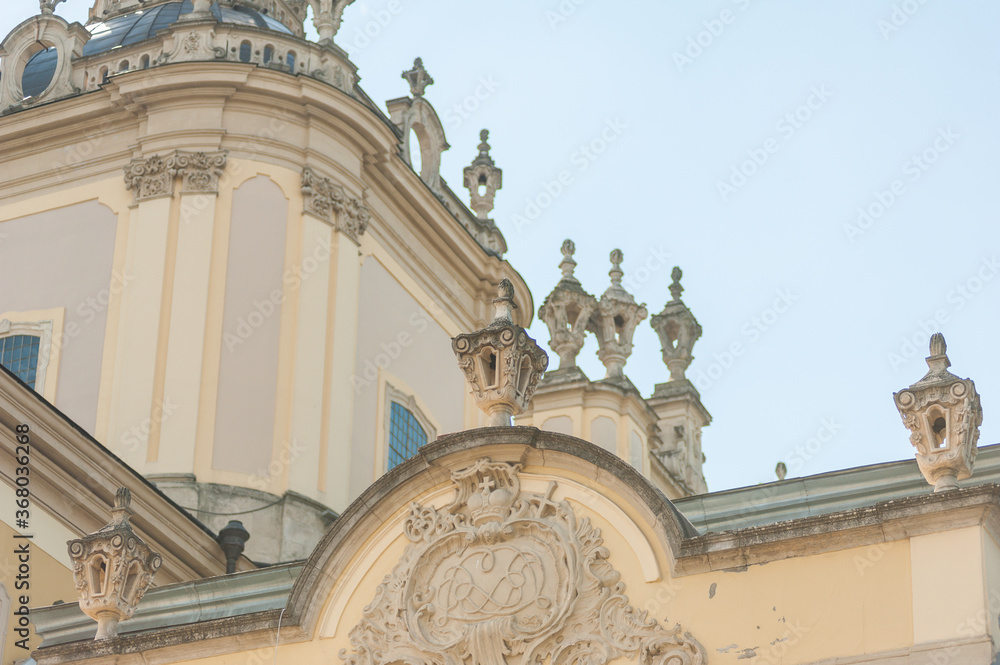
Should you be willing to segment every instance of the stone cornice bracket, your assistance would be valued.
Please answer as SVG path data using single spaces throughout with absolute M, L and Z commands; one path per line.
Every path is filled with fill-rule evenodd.
M 518 308 L 513 297 L 514 291 L 512 283 L 505 277 L 498 286 L 498 297 L 493 300 L 495 311 L 494 319 L 487 327 L 472 333 L 459 335 L 452 339 L 452 347 L 469 384 L 475 402 L 489 417 L 488 426 L 510 426 L 512 416 L 523 413 L 529 403 L 548 364 L 548 356 L 523 328 L 513 323 L 512 310 Z
M 958 489 L 958 481 L 971 476 L 977 451 L 977 446 L 983 415 L 979 396 L 971 379 L 961 379 L 947 370 L 950 365 L 945 339 L 941 333 L 935 333 L 930 339 L 930 356 L 925 359 L 930 369 L 921 380 L 892 396 L 905 426 L 910 432 L 910 442 L 917 449 L 916 458 L 919 467 L 927 482 L 935 487 L 934 492 Z
M 670 372 L 670 381 L 678 381 L 685 379 L 685 372 L 693 359 L 692 350 L 695 343 L 702 334 L 702 328 L 689 309 L 680 298 L 683 288 L 680 283 L 683 273 L 679 267 L 674 267 L 671 274 L 672 282 L 669 288 L 672 298 L 660 313 L 653 316 L 649 325 L 657 332 L 661 343 L 663 360 Z
M 595 332 L 599 345 L 598 356 L 607 369 L 606 378 L 612 379 L 623 376 L 624 366 L 633 349 L 632 341 L 637 325 L 649 315 L 645 304 L 637 304 L 633 296 L 620 285 L 624 274 L 621 268 L 624 253 L 619 249 L 614 249 L 610 255 L 612 267 L 609 273 L 611 284 L 600 299 L 597 311 L 591 320 L 588 330 Z
M 342 186 L 327 178 L 319 176 L 310 166 L 304 166 L 301 177 L 304 211 L 332 225 L 352 239 L 356 244 L 360 244 L 360 239 L 366 230 L 370 220 L 370 212 L 363 200 L 349 195 Z
M 575 245 L 572 240 L 568 239 L 563 242 L 561 249 L 563 258 L 559 265 L 562 272 L 562 277 L 553 290 L 546 298 L 538 311 L 538 317 L 546 323 L 550 334 L 549 346 L 560 358 L 559 369 L 576 367 L 576 358 L 584 344 L 588 325 L 598 306 L 597 298 L 584 291 L 580 282 L 574 275 L 574 270 L 577 263 L 573 258 L 575 251 Z
M 422 97 L 427 86 L 432 85 L 434 81 L 425 68 L 420 57 L 414 59 L 413 67 L 409 70 L 402 72 L 401 77 L 407 80 L 410 88 L 410 94 L 414 97 Z
M 161 556 L 150 549 L 134 532 L 129 523 L 130 516 L 134 514 L 130 508 L 131 492 L 123 486 L 116 493 L 111 522 L 98 531 L 67 543 L 69 555 L 73 563 L 73 573 L 80 600 L 80 610 L 99 623 L 95 641 L 117 637 L 117 626 L 120 621 L 131 618 L 162 562 Z
M 576 517 L 572 503 L 556 495 L 562 488 L 553 480 L 542 494 L 522 491 L 519 478 L 520 465 L 481 458 L 470 466 L 451 473 L 456 496 L 451 505 L 441 509 L 412 502 L 402 530 L 408 542 L 402 556 L 377 589 L 373 601 L 362 610 L 362 617 L 349 633 L 351 648 L 339 652 L 346 665 L 387 665 L 391 663 L 475 663 L 479 665 L 512 665 L 622 662 L 627 661 L 656 665 L 706 665 L 707 655 L 704 647 L 678 624 L 666 628 L 630 603 L 620 573 L 612 564 L 600 531 L 588 519 Z
M 182 179 L 182 194 L 198 193 L 203 194 L 218 194 L 218 180 L 223 172 L 227 163 L 227 150 L 215 152 L 193 152 L 177 151 L 164 157 L 156 155 L 143 159 L 134 159 L 123 168 L 126 188 L 134 191 L 133 204 L 149 199 L 163 197 L 172 197 L 174 179 L 179 175 Z
M 91 34 L 78 23 L 71 23 L 52 13 L 57 2 L 50 2 L 47 12 L 45 1 L 42 1 L 42 14 L 22 23 L 4 38 L 0 48 L 0 113 L 11 113 L 37 104 L 80 94 L 85 84 L 83 67 L 74 68 L 74 61 L 82 57 L 84 45 L 89 41 Z M 57 56 L 55 68 L 50 81 L 44 90 L 31 97 L 25 97 L 21 83 L 25 67 L 30 59 L 38 52 L 50 47 L 55 49 Z
M 470 207 L 474 210 L 479 220 L 485 221 L 489 219 L 489 213 L 494 207 L 494 200 L 496 191 L 502 188 L 502 170 L 496 167 L 494 162 L 489 153 L 490 147 L 488 142 L 489 132 L 486 128 L 480 131 L 481 142 L 478 147 L 479 153 L 472 163 L 463 169 L 464 185 L 470 192 L 471 198 Z

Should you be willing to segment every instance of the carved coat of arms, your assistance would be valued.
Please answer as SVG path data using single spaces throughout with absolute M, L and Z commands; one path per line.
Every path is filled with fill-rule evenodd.
M 702 665 L 707 661 L 704 648 L 678 625 L 669 630 L 630 605 L 618 572 L 611 565 L 600 533 L 586 518 L 578 521 L 569 502 L 553 500 L 556 483 L 551 481 L 545 494 L 521 493 L 517 465 L 482 459 L 470 467 L 451 474 L 457 490 L 454 502 L 443 511 L 413 503 L 404 525 L 409 543 L 401 559 L 378 587 L 375 598 L 363 611 L 363 617 L 350 633 L 352 649 L 339 654 L 348 665 L 380 665 L 392 663 L 449 665 L 562 664 L 599 665 L 623 656 L 654 665 Z

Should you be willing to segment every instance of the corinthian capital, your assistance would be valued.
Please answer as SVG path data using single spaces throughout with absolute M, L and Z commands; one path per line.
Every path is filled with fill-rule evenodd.
M 304 201 L 304 211 L 332 224 L 337 230 L 344 233 L 358 244 L 370 221 L 370 212 L 361 199 L 349 195 L 341 185 L 335 183 L 328 178 L 320 176 L 307 165 L 302 171 L 301 184 Z

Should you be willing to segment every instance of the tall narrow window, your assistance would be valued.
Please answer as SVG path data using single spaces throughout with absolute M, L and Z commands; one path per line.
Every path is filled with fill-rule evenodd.
M 40 337 L 28 335 L 13 335 L 8 337 L 0 338 L 0 363 L 16 375 L 22 381 L 34 390 L 35 387 L 40 347 Z
M 249 41 L 245 41 L 241 43 L 239 50 L 239 60 L 246 63 L 250 62 L 251 57 L 252 53 L 252 47 Z
M 426 432 L 412 412 L 398 402 L 392 401 L 390 405 L 390 416 L 388 462 L 388 470 L 412 457 L 417 453 L 418 449 L 427 443 L 428 437 Z
M 295 69 L 295 65 L 296 55 L 294 51 L 289 51 L 286 55 L 286 63 L 291 73 L 294 73 Z
M 266 45 L 264 49 L 263 56 L 263 62 L 265 65 L 270 63 L 271 59 L 272 61 L 274 50 L 272 45 Z

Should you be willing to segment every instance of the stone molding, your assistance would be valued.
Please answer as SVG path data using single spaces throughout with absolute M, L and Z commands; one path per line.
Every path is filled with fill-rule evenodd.
M 227 162 L 227 151 L 211 152 L 187 152 L 179 150 L 165 157 L 156 155 L 143 159 L 134 159 L 123 168 L 126 188 L 133 191 L 133 205 L 148 199 L 173 196 L 174 180 L 178 175 L 182 178 L 182 194 L 196 193 L 217 195 L 218 191 L 218 181 L 224 170 Z
M 370 211 L 361 199 L 349 195 L 344 188 L 330 179 L 319 175 L 310 166 L 304 166 L 301 176 L 301 187 L 303 195 L 303 212 L 308 213 L 332 225 L 352 239 L 356 244 L 360 244 L 360 239 L 367 229 L 370 219 Z
M 82 68 L 74 68 L 73 61 L 82 56 L 84 46 L 90 38 L 90 33 L 78 23 L 71 24 L 50 12 L 56 3 L 52 3 L 48 13 L 42 4 L 42 14 L 23 22 L 8 35 L 0 45 L 0 113 L 12 112 L 43 102 L 51 101 L 80 93 L 85 85 Z M 50 82 L 44 91 L 33 97 L 25 99 L 21 85 L 21 81 L 25 66 L 33 55 L 46 47 L 54 47 L 57 53 L 57 62 Z
M 628 657 L 655 664 L 702 665 L 708 661 L 704 648 L 678 624 L 668 629 L 630 605 L 618 572 L 612 566 L 600 532 L 586 518 L 579 520 L 568 501 L 554 499 L 558 484 L 550 480 L 545 494 L 520 492 L 519 465 L 482 459 L 450 475 L 457 496 L 444 511 L 413 503 L 404 525 L 408 547 L 350 633 L 352 652 L 339 655 L 349 665 L 383 665 L 395 662 L 471 662 L 486 665 L 550 662 L 554 665 Z

